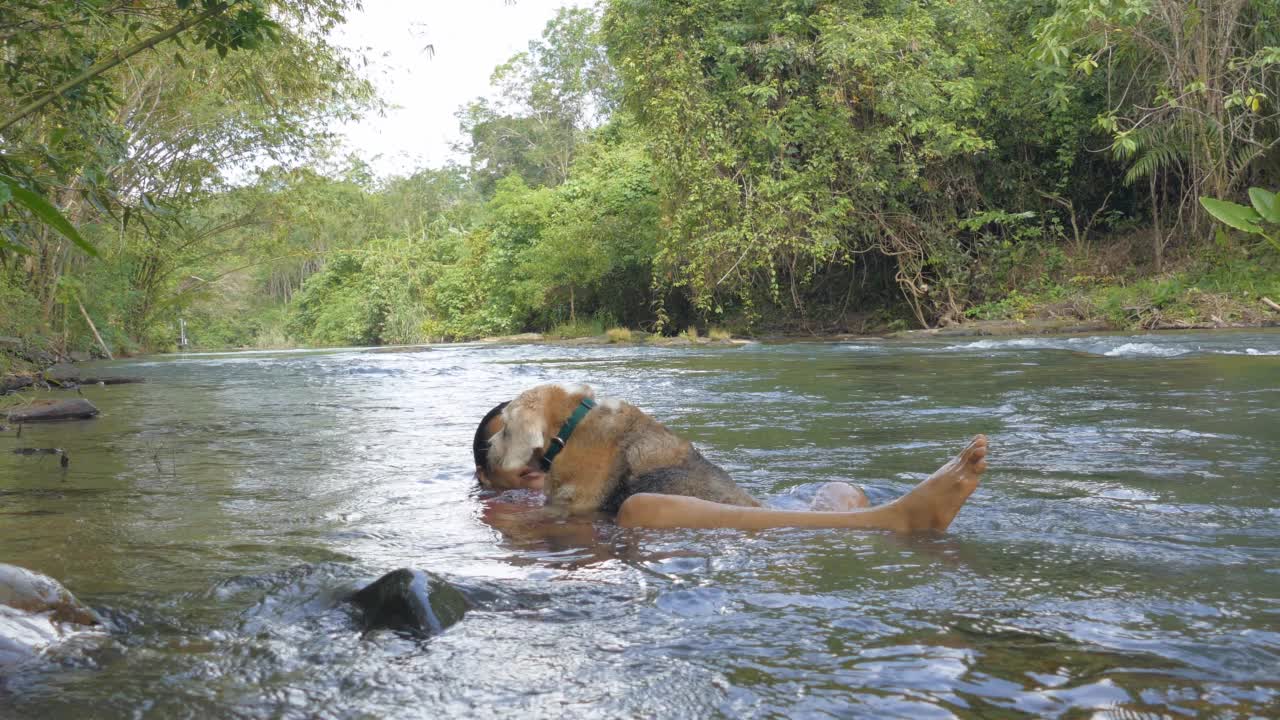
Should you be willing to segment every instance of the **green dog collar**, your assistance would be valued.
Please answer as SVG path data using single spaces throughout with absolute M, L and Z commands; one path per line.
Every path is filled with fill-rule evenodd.
M 552 463 L 555 458 L 564 447 L 576 427 L 596 404 L 592 399 L 584 398 L 568 419 L 562 426 L 556 436 L 552 438 L 550 447 L 541 459 L 541 465 L 545 473 L 549 472 Z

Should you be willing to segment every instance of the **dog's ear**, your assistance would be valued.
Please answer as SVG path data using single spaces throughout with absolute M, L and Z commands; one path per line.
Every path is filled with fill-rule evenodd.
M 512 401 L 502 412 L 504 428 L 489 440 L 489 461 L 491 465 L 508 470 L 517 470 L 528 464 L 535 452 L 542 449 L 548 440 L 547 422 L 541 405 L 526 393 Z

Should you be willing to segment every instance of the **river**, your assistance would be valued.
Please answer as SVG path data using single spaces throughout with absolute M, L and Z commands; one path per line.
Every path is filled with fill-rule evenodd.
M 41 718 L 188 717 L 951 717 L 1068 716 L 1139 711 L 1170 715 L 1273 715 L 1280 702 L 1280 331 L 777 344 L 674 348 L 451 345 L 413 352 L 359 350 L 186 354 L 103 364 L 111 373 L 145 376 L 147 383 L 83 389 L 104 414 L 92 421 L 26 427 L 0 435 L 0 559 L 55 576 L 110 620 L 110 640 L 0 680 L 0 716 Z M 947 533 L 933 537 L 838 531 L 626 531 L 601 522 L 593 540 L 515 540 L 486 525 L 474 494 L 469 444 L 478 418 L 493 404 L 546 380 L 587 382 L 603 396 L 629 399 L 690 439 L 752 492 L 780 506 L 803 506 L 820 482 L 845 479 L 863 485 L 875 503 L 903 494 L 981 431 L 991 437 L 990 472 Z M 339 598 L 362 584 L 403 565 L 430 570 L 488 597 L 458 625 L 424 642 L 379 632 L 362 638 Z M 70 461 L 13 454 L 14 447 L 64 447 Z

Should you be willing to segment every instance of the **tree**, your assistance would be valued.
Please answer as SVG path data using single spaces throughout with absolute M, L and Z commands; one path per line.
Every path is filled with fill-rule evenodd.
M 197 6 L 190 0 L 178 0 L 176 5 L 136 2 L 91 1 L 87 2 L 12 3 L 0 8 L 0 42 L 7 53 L 2 76 L 6 92 L 0 98 L 0 136 L 17 148 L 0 157 L 0 182 L 6 186 L 6 197 L 0 200 L 0 212 L 10 199 L 33 213 L 36 218 L 93 254 L 94 250 L 73 230 L 67 232 L 65 216 L 46 205 L 33 204 L 28 194 L 45 195 L 48 181 L 39 178 L 40 165 L 56 170 L 70 158 L 60 156 L 57 145 L 66 136 L 64 123 L 54 121 L 53 143 L 27 144 L 12 142 L 19 124 L 58 102 L 73 113 L 99 115 L 117 99 L 104 76 L 110 70 L 139 54 L 191 30 L 207 49 L 214 49 L 223 57 L 232 49 L 253 48 L 274 37 L 279 26 L 266 14 L 262 0 L 204 0 Z M 131 43 L 99 56 L 102 27 L 108 36 L 119 27 Z M 1 251 L 30 252 L 12 228 L 8 228 Z
M 640 324 L 649 314 L 652 261 L 658 233 L 658 206 L 652 166 L 642 148 L 623 132 L 620 137 L 586 144 L 568 180 L 554 190 L 552 210 L 536 239 L 521 255 L 520 274 L 542 291 L 540 303 L 544 315 L 567 305 L 569 323 L 575 323 L 580 306 L 589 314 L 604 312 L 615 322 Z
M 1153 224 L 1153 252 L 1158 272 L 1170 237 L 1161 220 L 1167 213 L 1189 235 L 1205 227 L 1198 196 L 1227 197 L 1243 188 L 1275 153 L 1280 136 L 1280 3 L 1273 0 L 1060 0 L 1054 13 L 1039 23 L 1036 34 L 1045 71 L 1064 91 L 1100 70 L 1107 79 L 1107 108 L 1095 118 L 1097 126 L 1111 135 L 1111 152 L 1128 163 L 1127 183 L 1147 182 Z
M 356 77 L 346 57 L 325 40 L 327 31 L 340 20 L 347 1 L 295 2 L 258 0 L 161 2 L 97 0 L 89 2 L 7 3 L 0 13 L 14 30 L 3 36 L 6 51 L 0 98 L 0 117 L 11 117 L 4 132 L 6 152 L 0 159 L 0 176 L 49 199 L 60 215 L 102 241 L 113 241 L 103 252 L 126 266 L 134 292 L 119 320 L 132 333 L 143 332 L 164 288 L 176 286 L 179 267 L 207 254 L 209 239 L 248 220 L 201 216 L 192 210 L 223 182 L 226 169 L 272 158 L 301 160 L 323 146 L 328 135 L 321 130 L 329 118 L 348 117 L 371 102 L 368 85 Z M 4 228 L 8 241 L 30 252 L 16 279 L 38 299 L 43 321 L 49 322 L 65 272 L 81 263 L 48 229 L 12 211 Z M 160 41 L 172 40 L 176 52 L 160 54 Z M 115 266 L 96 275 L 119 277 Z
M 495 69 L 491 82 L 498 90 L 496 102 L 479 99 L 458 112 L 461 128 L 468 140 L 463 148 L 471 155 L 472 172 L 483 193 L 492 194 L 496 180 L 516 172 L 534 185 L 557 185 L 567 178 L 581 133 L 601 123 L 615 105 L 617 82 L 599 36 L 599 19 L 592 9 L 562 7 L 544 29 L 541 41 L 532 41 L 526 49 Z
M 954 222 L 980 204 L 973 163 L 994 144 L 976 131 L 980 112 L 971 58 L 995 30 L 977 0 L 940 4 L 885 2 L 647 2 L 612 2 L 603 22 L 613 61 L 624 80 L 624 103 L 644 130 L 656 170 L 668 231 L 660 241 L 655 268 L 664 283 L 687 288 L 700 311 L 716 316 L 732 303 L 785 302 L 803 316 L 807 289 L 823 269 L 849 265 L 866 252 L 892 258 L 897 284 L 923 324 L 934 306 L 949 304 L 927 293 L 936 248 L 949 242 Z

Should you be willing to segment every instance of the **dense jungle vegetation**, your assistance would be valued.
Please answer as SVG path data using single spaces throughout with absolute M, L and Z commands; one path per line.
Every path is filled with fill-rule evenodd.
M 1265 320 L 1264 296 L 1280 299 L 1280 247 L 1215 224 L 1198 198 L 1246 200 L 1249 187 L 1280 187 L 1280 0 L 607 0 L 594 9 L 563 9 L 528 48 L 493 71 L 493 93 L 457 110 L 469 164 L 376 178 L 362 158 L 337 156 L 331 126 L 380 107 L 359 60 L 331 43 L 330 32 L 359 5 L 352 0 L 9 0 L 0 5 L 0 331 L 62 349 L 91 346 L 90 319 L 112 349 L 172 349 L 180 316 L 202 347 L 403 343 L 540 330 L 571 336 L 621 326 L 666 333 L 720 327 L 736 332 L 833 332 L 946 325 L 970 318 L 1060 317 L 1107 320 L 1118 326 Z

